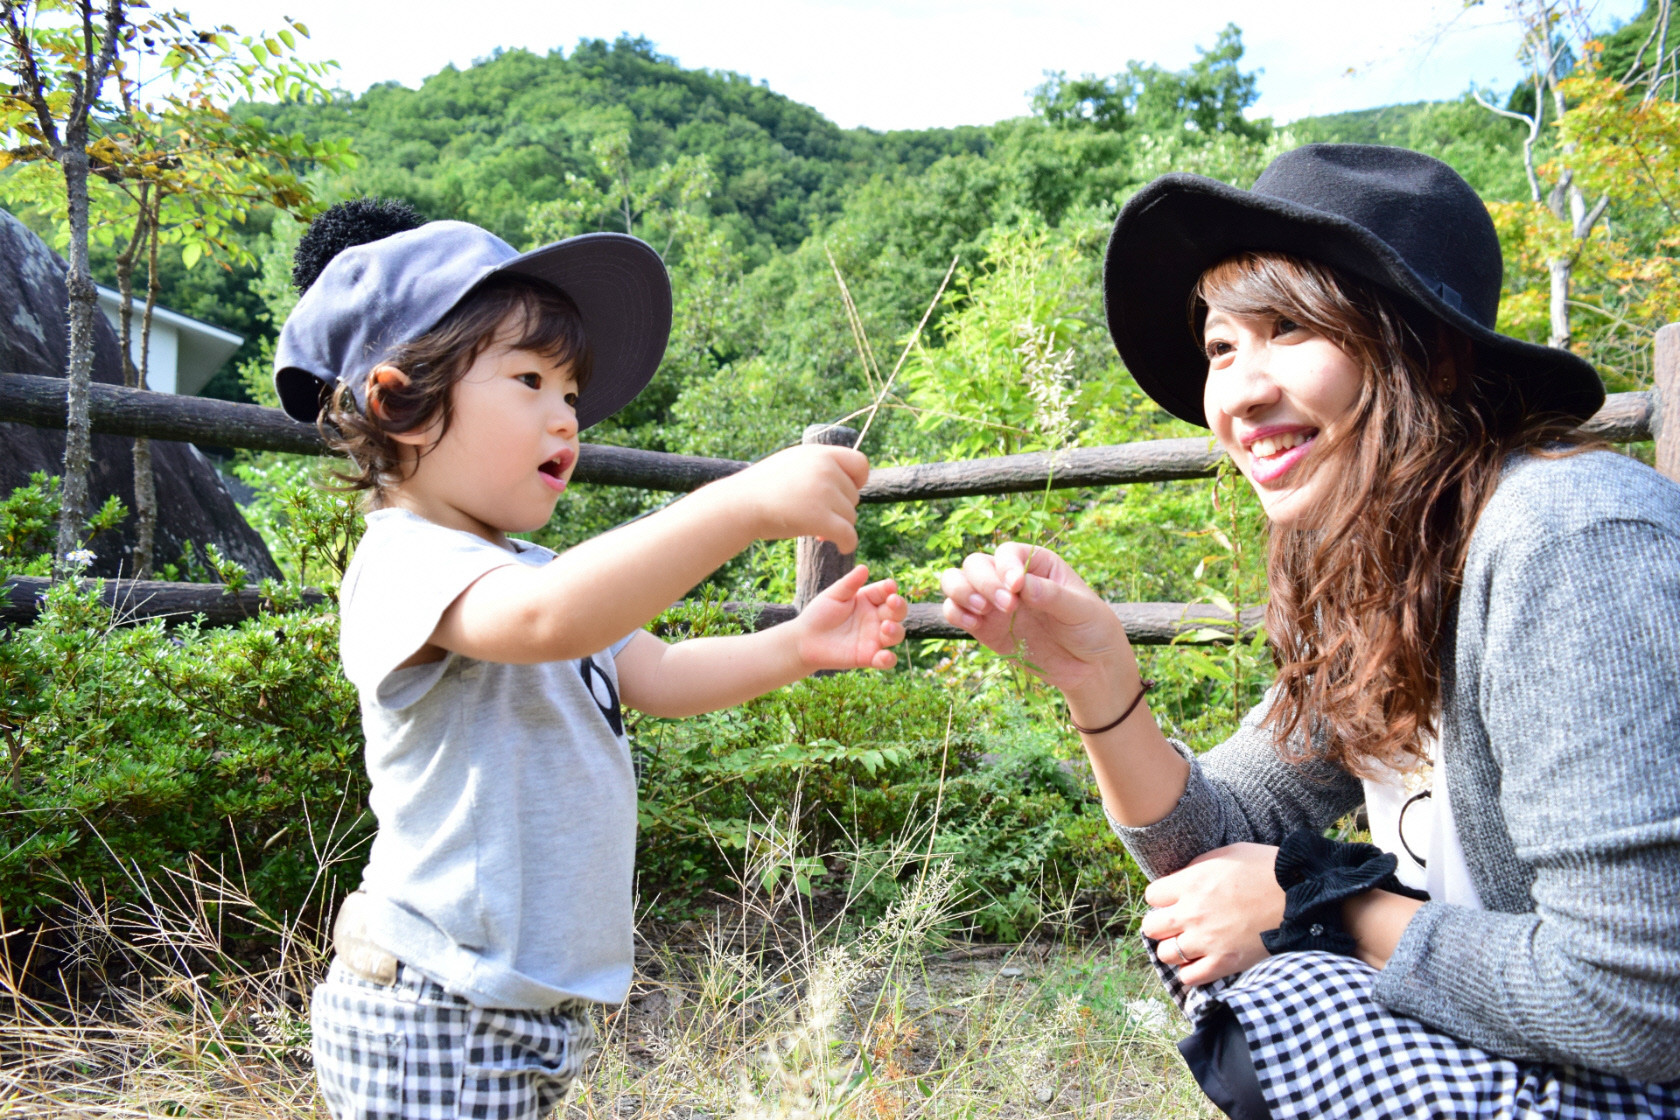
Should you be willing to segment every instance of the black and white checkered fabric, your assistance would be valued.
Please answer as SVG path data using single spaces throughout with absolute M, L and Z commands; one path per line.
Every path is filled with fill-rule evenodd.
M 581 1001 L 544 1012 L 478 1008 L 407 966 L 400 966 L 396 982 L 388 987 L 360 978 L 335 960 L 326 980 L 314 989 L 311 1011 L 314 1062 L 323 1099 L 336 1120 L 541 1120 L 558 1104 L 590 1055 L 594 1036 L 587 1003 Z
M 1160 961 L 1151 942 L 1149 951 L 1172 996 L 1194 1021 L 1214 1001 L 1228 1005 L 1245 1031 L 1260 1087 L 1275 1120 L 1316 1119 L 1328 1116 L 1371 1118 L 1457 1117 L 1505 1120 L 1595 1120 L 1634 1117 L 1680 1120 L 1680 1083 L 1647 1084 L 1586 1070 L 1501 1058 L 1432 1029 L 1417 1020 L 1390 1012 L 1371 997 L 1376 971 L 1354 958 L 1319 952 L 1298 952 L 1269 957 L 1242 974 L 1199 989 L 1187 989 L 1177 980 L 1177 969 Z

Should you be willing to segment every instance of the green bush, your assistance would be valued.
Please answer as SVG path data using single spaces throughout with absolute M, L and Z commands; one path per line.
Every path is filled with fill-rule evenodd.
M 1135 871 L 1110 833 L 1084 769 L 1058 757 L 1067 735 L 1014 701 L 984 704 L 929 671 L 851 672 L 807 679 L 733 709 L 685 720 L 636 719 L 631 723 L 642 787 L 639 868 L 642 896 L 660 916 L 679 917 L 737 889 L 739 875 L 766 841 L 784 846 L 767 871 L 792 875 L 802 893 L 845 891 L 854 917 L 878 915 L 898 897 L 898 884 L 874 874 L 882 866 L 903 864 L 892 851 L 909 843 L 954 863 L 972 928 L 989 936 L 1018 940 L 1052 912 L 1074 909 L 1107 923 L 1136 888 Z M 656 626 L 667 637 L 729 632 L 738 627 L 712 605 L 670 611 Z

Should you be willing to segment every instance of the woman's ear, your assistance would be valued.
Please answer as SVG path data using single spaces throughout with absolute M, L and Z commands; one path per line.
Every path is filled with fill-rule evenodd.
M 1455 395 L 1459 386 L 1469 378 L 1474 366 L 1474 344 L 1467 336 L 1443 323 L 1438 323 L 1435 350 L 1435 359 L 1431 370 L 1432 382 L 1431 387 L 1439 396 L 1449 399 Z

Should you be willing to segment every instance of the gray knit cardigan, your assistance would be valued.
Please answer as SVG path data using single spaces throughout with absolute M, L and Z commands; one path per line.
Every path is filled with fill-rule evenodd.
M 1374 989 L 1379 1002 L 1498 1055 L 1591 1068 L 1642 1081 L 1680 1080 L 1680 488 L 1635 461 L 1609 451 L 1560 458 L 1513 457 L 1473 534 L 1457 614 L 1445 644 L 1440 743 L 1457 828 L 1484 911 L 1430 902 L 1417 911 Z M 1150 877 L 1174 872 L 1202 852 L 1237 841 L 1274 844 L 1298 826 L 1325 827 L 1362 802 L 1360 781 L 1323 761 L 1292 765 L 1279 760 L 1261 703 L 1230 739 L 1195 759 L 1184 797 L 1164 820 L 1139 829 L 1115 829 Z

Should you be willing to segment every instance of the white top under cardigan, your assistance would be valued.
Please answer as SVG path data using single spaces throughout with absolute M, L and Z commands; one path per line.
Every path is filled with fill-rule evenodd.
M 1472 878 L 1454 820 L 1444 768 L 1438 760 L 1438 743 L 1430 736 L 1423 744 L 1433 772 L 1422 781 L 1406 782 L 1409 775 L 1385 766 L 1376 776 L 1363 780 L 1367 815 L 1373 844 L 1397 857 L 1396 876 L 1408 887 L 1426 892 L 1432 901 L 1480 909 L 1483 905 Z M 1406 802 L 1427 783 L 1430 794 L 1405 809 Z M 1426 864 L 1420 866 L 1410 852 L 1422 852 Z M 1404 810 L 1405 842 L 1401 839 L 1402 811 Z

